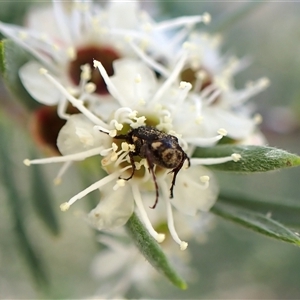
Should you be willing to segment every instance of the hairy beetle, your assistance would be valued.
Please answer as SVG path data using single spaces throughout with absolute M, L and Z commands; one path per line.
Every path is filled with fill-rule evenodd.
M 129 152 L 130 161 L 132 166 L 132 174 L 127 178 L 123 178 L 126 180 L 130 180 L 134 175 L 136 169 L 133 157 L 138 156 L 146 159 L 149 167 L 149 171 L 152 175 L 155 186 L 156 194 L 156 199 L 154 205 L 150 208 L 155 208 L 157 204 L 159 195 L 158 191 L 158 187 L 154 170 L 154 165 L 156 165 L 168 169 L 172 169 L 170 173 L 173 173 L 173 177 L 170 192 L 170 198 L 173 198 L 173 189 L 175 185 L 176 177 L 186 160 L 188 160 L 188 164 L 190 167 L 190 159 L 180 146 L 176 137 L 161 131 L 152 126 L 142 126 L 131 130 L 131 131 L 126 134 L 117 135 L 113 138 L 118 139 L 124 139 L 126 142 L 135 146 L 135 150 L 133 152 Z

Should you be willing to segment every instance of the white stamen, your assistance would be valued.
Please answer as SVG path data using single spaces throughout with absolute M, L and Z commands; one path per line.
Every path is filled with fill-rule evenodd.
M 55 78 L 48 74 L 47 70 L 41 68 L 40 71 L 49 81 L 53 83 L 56 87 L 72 104 L 75 107 L 88 118 L 93 122 L 98 125 L 104 126 L 104 128 L 106 124 L 83 105 L 82 101 L 80 101 L 71 95 Z
M 121 106 L 125 106 L 127 102 L 125 98 L 120 94 L 118 90 L 114 85 L 108 75 L 104 67 L 100 61 L 94 60 L 93 63 L 95 68 L 99 68 L 98 69 L 106 84 L 109 88 L 110 92 L 113 93 L 119 102 Z
M 59 185 L 61 183 L 62 179 L 62 177 L 67 170 L 72 164 L 72 161 L 68 161 L 64 163 L 60 169 L 57 175 L 54 180 L 54 185 Z
M 130 41 L 129 40 L 129 44 L 136 53 L 141 59 L 144 62 L 151 68 L 153 69 L 163 76 L 163 77 L 168 78 L 170 75 L 169 71 L 162 65 L 153 59 L 149 56 L 143 51 L 133 43 Z
M 137 185 L 135 184 L 131 184 L 132 188 L 133 197 L 134 199 L 140 214 L 142 220 L 147 229 L 154 239 L 155 239 L 160 243 L 165 239 L 165 235 L 164 234 L 160 234 L 155 231 L 148 217 L 144 207 L 142 201 L 141 197 L 140 192 Z
M 111 181 L 119 177 L 120 174 L 130 168 L 131 168 L 131 166 L 127 166 L 119 171 L 111 174 L 94 183 L 87 188 L 80 192 L 76 195 L 71 198 L 68 202 L 64 203 L 61 205 L 61 209 L 64 211 L 62 208 L 70 207 L 73 204 L 78 200 L 82 198 L 93 191 L 107 184 Z
M 94 156 L 98 154 L 103 150 L 103 146 L 95 148 L 89 150 L 73 154 L 62 156 L 53 157 L 40 159 L 36 159 L 32 160 L 26 159 L 23 161 L 26 166 L 30 166 L 32 164 L 43 164 L 56 163 L 72 161 L 80 161 L 85 159 L 88 157 Z
M 153 104 L 157 102 L 162 96 L 166 91 L 166 90 L 170 88 L 170 87 L 175 81 L 178 77 L 179 74 L 182 70 L 186 61 L 187 57 L 187 53 L 185 51 L 177 63 L 169 77 L 165 81 L 153 97 L 151 101 L 151 104 Z
M 190 161 L 192 166 L 201 165 L 209 165 L 227 163 L 225 162 L 233 161 L 237 162 L 240 158 L 241 160 L 241 155 L 239 154 L 235 153 L 230 156 L 225 157 L 213 158 L 191 158 Z
M 202 22 L 205 24 L 207 24 L 210 20 L 210 15 L 207 13 L 205 13 L 201 16 L 195 16 L 179 17 L 174 19 L 163 21 L 155 25 L 155 30 L 166 30 L 173 29 L 180 26 L 188 26 L 192 25 L 196 23 Z
M 219 129 L 218 132 L 220 134 L 214 137 L 208 138 L 193 137 L 187 138 L 185 140 L 186 142 L 191 143 L 195 145 L 200 147 L 209 146 L 213 145 L 225 136 L 226 136 L 227 132 L 225 129 Z
M 163 191 L 163 197 L 165 201 L 166 205 L 167 213 L 167 217 L 168 227 L 171 235 L 174 241 L 180 245 L 180 249 L 183 250 L 184 250 L 187 248 L 188 244 L 180 239 L 177 233 L 174 225 L 174 221 L 173 216 L 171 204 L 169 198 L 169 193 L 168 188 L 164 180 L 161 183 L 162 193 Z

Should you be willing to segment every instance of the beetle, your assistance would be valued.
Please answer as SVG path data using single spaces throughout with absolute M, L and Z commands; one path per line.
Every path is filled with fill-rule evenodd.
M 136 168 L 134 161 L 134 157 L 137 156 L 145 158 L 148 164 L 149 171 L 152 175 L 155 186 L 156 194 L 155 204 L 150 208 L 154 209 L 157 204 L 159 195 L 158 191 L 158 187 L 154 170 L 154 165 L 156 165 L 168 169 L 173 169 L 168 173 L 173 173 L 173 177 L 170 192 L 170 198 L 173 198 L 173 191 L 175 184 L 177 174 L 181 169 L 186 159 L 188 162 L 188 166 L 190 166 L 190 160 L 187 154 L 183 150 L 179 144 L 177 137 L 174 136 L 161 131 L 151 126 L 140 126 L 140 127 L 133 129 L 126 134 L 121 134 L 114 137 L 116 139 L 123 139 L 129 144 L 133 144 L 135 147 L 134 151 L 129 152 L 130 161 L 132 168 L 132 174 L 127 178 L 122 178 L 125 180 L 130 180 L 134 175 Z

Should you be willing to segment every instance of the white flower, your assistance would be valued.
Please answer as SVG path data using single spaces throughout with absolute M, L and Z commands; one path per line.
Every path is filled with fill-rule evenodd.
M 178 81 L 184 81 L 192 84 L 191 91 L 188 95 L 194 103 L 199 115 L 199 122 L 203 121 L 201 136 L 208 137 L 215 133 L 220 128 L 226 128 L 229 137 L 238 140 L 244 140 L 256 130 L 256 121 L 252 116 L 252 110 L 245 106 L 245 102 L 251 97 L 257 94 L 266 88 L 269 84 L 269 80 L 265 78 L 261 78 L 255 82 L 248 83 L 244 89 L 236 90 L 234 86 L 234 76 L 249 64 L 249 60 L 245 59 L 239 60 L 234 57 L 222 55 L 220 51 L 220 45 L 221 39 L 219 35 L 211 35 L 201 32 L 192 32 L 187 39 L 182 39 L 178 41 L 176 55 L 171 55 L 165 58 L 162 64 L 153 60 L 145 55 L 140 57 L 153 69 L 157 71 L 162 77 L 169 78 L 174 68 L 178 65 L 178 61 L 182 56 L 186 56 L 178 76 Z
M 208 211 L 217 199 L 218 189 L 212 174 L 200 165 L 220 163 L 233 160 L 237 161 L 241 157 L 236 153 L 228 157 L 203 159 L 190 158 L 191 168 L 186 169 L 188 160 L 186 155 L 190 155 L 195 147 L 213 145 L 219 141 L 227 132 L 221 128 L 216 135 L 208 138 L 204 138 L 200 136 L 202 124 L 198 123 L 198 112 L 194 108 L 194 103 L 187 99 L 191 84 L 182 83 L 178 86 L 174 85 L 185 60 L 184 55 L 166 82 L 161 83 L 157 80 L 153 72 L 143 62 L 126 59 L 119 60 L 114 63 L 115 74 L 110 78 L 100 62 L 95 62 L 101 73 L 111 94 L 120 107 L 107 116 L 105 120 L 99 118 L 83 105 L 82 101 L 75 98 L 58 82 L 43 69 L 42 74 L 84 115 L 71 116 L 58 138 L 58 147 L 65 156 L 31 161 L 26 160 L 25 164 L 79 161 L 99 154 L 103 157 L 102 166 L 109 174 L 73 197 L 61 206 L 61 210 L 67 210 L 72 204 L 92 191 L 98 189 L 102 191 L 102 198 L 98 206 L 90 212 L 89 217 L 91 223 L 99 229 L 105 229 L 114 228 L 125 224 L 131 215 L 135 204 L 139 214 L 150 234 L 160 243 L 164 240 L 165 235 L 156 231 L 150 221 L 143 203 L 143 197 L 149 193 L 153 196 L 154 208 L 158 197 L 165 202 L 167 223 L 170 233 L 182 250 L 186 249 L 187 243 L 181 240 L 176 232 L 171 204 L 175 206 L 177 210 L 185 214 L 194 215 L 200 211 Z M 162 168 L 158 161 L 154 163 L 158 166 L 150 166 L 152 153 L 143 156 L 141 153 L 131 154 L 135 152 L 134 135 L 131 143 L 127 134 L 136 129 L 143 128 L 143 126 L 151 126 L 160 132 L 164 132 L 174 140 L 174 136 L 178 138 L 176 149 L 181 149 L 181 160 L 177 167 L 168 168 Z M 174 199 L 169 199 L 173 192 L 174 187 Z M 158 145 L 162 140 L 157 140 Z
M 18 70 L 22 83 L 35 100 L 46 105 L 58 105 L 58 115 L 67 120 L 66 107 L 67 103 L 65 99 L 48 81 L 37 72 L 42 67 L 49 69 L 53 75 L 58 80 L 74 95 L 85 101 L 103 103 L 109 102 L 105 83 L 100 75 L 91 68 L 93 58 L 100 60 L 110 75 L 112 74 L 112 62 L 118 58 L 127 57 L 136 57 L 136 52 L 133 48 L 138 44 L 155 58 L 162 59 L 171 52 L 168 46 L 172 39 L 167 37 L 166 31 L 176 28 L 186 28 L 186 33 L 198 22 L 207 22 L 209 18 L 206 13 L 202 16 L 184 17 L 168 21 L 154 22 L 146 12 L 142 11 L 136 1 L 110 1 L 104 8 L 98 4 L 90 1 L 73 1 L 68 3 L 61 1 L 53 1 L 53 7 L 34 9 L 29 13 L 26 27 L 11 25 L 0 22 L 0 32 L 13 40 L 34 56 L 37 61 L 30 61 Z

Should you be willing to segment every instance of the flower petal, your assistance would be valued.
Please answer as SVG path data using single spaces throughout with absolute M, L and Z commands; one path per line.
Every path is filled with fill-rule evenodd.
M 37 62 L 33 61 L 30 61 L 20 68 L 19 73 L 20 78 L 22 83 L 32 97 L 37 101 L 43 104 L 48 105 L 55 105 L 58 103 L 61 96 L 60 92 L 52 85 L 46 77 L 42 75 L 39 71 L 43 66 Z
M 94 124 L 83 115 L 81 114 L 77 114 L 75 115 L 71 115 L 66 124 L 62 128 L 59 133 L 57 141 L 57 145 L 60 151 L 63 155 L 67 155 L 77 153 L 94 148 L 101 146 L 104 146 L 108 143 L 105 141 L 110 140 L 106 134 L 94 129 Z
M 207 169 L 203 167 L 199 166 L 183 170 L 178 174 L 176 181 L 176 185 L 174 189 L 174 197 L 170 202 L 181 212 L 190 215 L 195 215 L 199 211 L 208 211 L 214 204 L 217 198 L 219 189 L 216 181 L 212 173 Z M 202 176 L 209 176 L 209 185 L 206 189 L 203 183 L 201 183 L 200 178 Z
M 107 185 L 105 190 L 102 194 L 102 198 L 99 204 L 89 213 L 88 217 L 90 224 L 99 230 L 106 229 L 111 229 L 119 227 L 124 225 L 128 220 L 132 214 L 134 210 L 134 202 L 132 198 L 130 199 L 127 195 L 129 192 L 128 186 L 113 191 L 113 188 L 111 184 Z
M 113 65 L 114 67 L 114 75 L 110 78 L 113 83 L 120 94 L 128 101 L 128 105 L 131 105 L 142 100 L 146 101 L 153 95 L 157 88 L 156 80 L 154 72 L 149 69 L 144 63 L 131 59 L 125 58 L 114 61 Z M 109 92 L 113 94 L 113 90 Z

